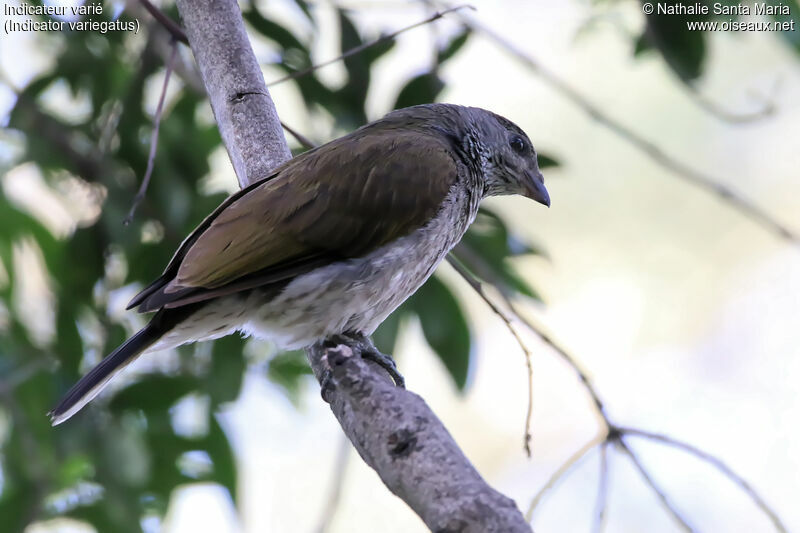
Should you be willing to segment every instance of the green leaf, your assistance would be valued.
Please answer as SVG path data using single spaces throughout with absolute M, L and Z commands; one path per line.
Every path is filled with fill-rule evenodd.
M 227 489 L 233 501 L 236 502 L 237 498 L 237 473 L 235 457 L 227 436 L 213 415 L 211 415 L 209 434 L 201 440 L 201 448 L 207 452 L 213 463 L 214 467 L 209 479 L 218 483 Z
M 316 22 L 312 14 L 308 3 L 304 0 L 294 0 L 295 4 L 299 7 L 309 21 L 316 27 Z
M 542 252 L 519 237 L 510 234 L 503 220 L 489 209 L 481 208 L 476 219 L 454 251 L 457 258 L 481 279 L 496 286 L 496 288 L 508 296 L 512 296 L 517 293 L 539 300 L 539 295 L 514 269 L 508 259 L 515 256 L 531 254 L 542 254 Z
M 788 7 L 789 14 L 783 14 L 783 8 L 781 7 L 777 13 L 781 13 L 772 16 L 773 20 L 779 22 L 786 23 L 794 20 L 793 30 L 784 30 L 780 31 L 781 36 L 787 41 L 789 45 L 793 47 L 796 53 L 800 53 L 800 3 L 796 0 L 767 0 L 766 4 L 775 7 L 784 6 Z
M 116 394 L 110 404 L 110 409 L 117 413 L 129 410 L 140 410 L 148 414 L 164 413 L 180 399 L 198 389 L 199 384 L 196 379 L 186 376 L 174 376 L 152 375 L 144 378 L 140 381 L 132 384 Z
M 561 166 L 560 160 L 546 154 L 541 153 L 537 153 L 538 165 L 540 169 L 551 168 Z
M 383 321 L 372 336 L 373 341 L 378 350 L 385 354 L 395 354 L 396 342 L 400 327 L 401 322 L 408 311 L 408 306 L 404 303 Z
M 288 398 L 295 404 L 299 401 L 300 385 L 303 379 L 312 373 L 304 353 L 301 349 L 287 352 L 279 353 L 270 359 L 267 374 L 268 379 L 282 388 L 286 393 Z
M 374 62 L 395 46 L 394 40 L 386 40 L 365 49 L 359 53 L 348 56 L 344 60 L 344 65 L 349 77 L 345 85 L 335 92 L 336 99 L 328 103 L 327 108 L 336 118 L 337 126 L 346 129 L 351 129 L 367 122 L 365 106 L 371 81 L 371 68 Z M 365 43 L 351 19 L 343 9 L 337 9 L 340 28 L 340 48 L 343 53 Z
M 83 454 L 71 456 L 59 464 L 57 476 L 58 488 L 64 488 L 71 487 L 80 481 L 91 478 L 94 474 L 94 467 L 89 457 Z
M 434 72 L 429 72 L 417 76 L 408 81 L 399 94 L 394 105 L 394 109 L 398 109 L 415 105 L 430 103 L 434 102 L 444 87 L 444 83 Z
M 233 401 L 238 397 L 246 367 L 246 363 L 243 355 L 244 341 L 240 336 L 230 335 L 216 340 L 212 350 L 212 363 L 206 383 L 206 391 L 211 397 L 213 407 L 222 403 Z
M 257 8 L 255 4 L 251 4 L 251 8 L 243 14 L 244 19 L 255 29 L 264 36 L 280 45 L 284 50 L 295 49 L 301 51 L 307 58 L 309 55 L 308 49 L 294 34 L 284 27 L 263 16 Z
M 696 15 L 654 15 L 645 16 L 645 30 L 638 40 L 646 42 L 637 43 L 635 52 L 639 53 L 649 47 L 657 50 L 668 65 L 682 81 L 687 82 L 694 80 L 701 75 L 706 52 L 704 31 L 688 31 L 687 22 L 707 20 L 708 16 Z
M 467 383 L 471 354 L 471 333 L 462 309 L 450 290 L 437 276 L 432 276 L 425 284 L 410 300 L 413 310 L 419 317 L 425 339 L 443 363 L 458 389 L 463 391 Z
M 444 63 L 450 59 L 464 46 L 471 34 L 471 28 L 466 27 L 452 39 L 443 48 L 438 51 L 438 63 L 440 64 Z

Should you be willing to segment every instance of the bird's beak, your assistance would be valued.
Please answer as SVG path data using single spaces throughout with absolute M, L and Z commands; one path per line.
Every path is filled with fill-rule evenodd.
M 550 206 L 550 197 L 548 192 L 544 185 L 542 173 L 538 171 L 534 172 L 526 172 L 526 178 L 524 181 L 524 191 L 522 194 L 526 197 L 536 201 L 548 207 Z

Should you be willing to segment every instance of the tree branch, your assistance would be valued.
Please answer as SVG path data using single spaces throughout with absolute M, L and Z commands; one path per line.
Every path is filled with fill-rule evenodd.
M 438 533 L 500 533 L 531 532 L 530 527 L 512 500 L 491 488 L 467 459 L 443 425 L 420 397 L 395 385 L 387 373 L 377 365 L 363 361 L 361 354 L 373 348 L 371 341 L 354 340 L 348 344 L 320 343 L 306 350 L 311 367 L 320 381 L 326 374 L 330 376 L 325 396 L 345 433 L 366 463 L 375 470 L 389 489 L 408 504 L 432 530 Z M 235 168 L 241 187 L 245 187 L 291 157 L 278 116 L 245 33 L 241 14 L 235 0 L 178 0 L 177 4 L 189 42 L 201 72 L 225 144 Z
M 177 5 L 187 37 L 201 73 L 223 141 L 227 149 L 241 188 L 268 175 L 271 171 L 291 157 L 274 104 L 265 85 L 262 73 L 247 36 L 238 3 L 230 0 L 178 0 Z
M 378 473 L 385 485 L 412 508 L 433 532 L 527 532 L 531 530 L 514 501 L 491 488 L 467 459 L 444 426 L 419 396 L 405 389 L 396 387 L 387 373 L 375 364 L 363 360 L 359 354 L 369 347 L 358 344 L 328 346 L 318 343 L 307 351 L 315 374 L 320 381 L 329 368 L 335 390 L 328 396 L 332 411 L 363 460 Z

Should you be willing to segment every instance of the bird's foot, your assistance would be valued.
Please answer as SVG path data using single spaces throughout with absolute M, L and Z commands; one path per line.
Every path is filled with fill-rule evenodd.
M 404 378 L 397 368 L 396 364 L 392 357 L 383 353 L 372 347 L 372 349 L 362 351 L 361 355 L 363 359 L 374 362 L 386 371 L 390 376 L 397 387 L 405 388 L 405 380 Z
M 405 388 L 405 379 L 399 371 L 394 360 L 391 356 L 384 354 L 377 349 L 370 338 L 362 334 L 358 333 L 347 332 L 339 335 L 335 335 L 329 338 L 327 342 L 333 345 L 340 344 L 355 344 L 359 349 L 362 359 L 375 363 L 386 371 L 398 387 Z M 322 385 L 328 384 L 328 386 L 332 386 L 330 371 L 327 371 L 323 376 Z M 325 392 L 323 389 L 323 399 Z
M 330 403 L 331 397 L 332 392 L 336 390 L 336 386 L 332 378 L 332 370 L 329 368 L 323 371 L 320 381 L 320 393 L 322 398 L 326 403 Z

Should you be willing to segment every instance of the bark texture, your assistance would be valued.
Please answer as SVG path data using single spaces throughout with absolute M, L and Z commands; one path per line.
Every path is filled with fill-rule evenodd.
M 530 528 L 514 501 L 490 487 L 465 456 L 447 430 L 421 397 L 407 390 L 395 386 L 387 373 L 377 365 L 360 358 L 361 351 L 375 348 L 358 342 L 345 344 L 318 343 L 307 351 L 316 377 L 321 380 L 326 370 L 331 369 L 330 380 L 333 390 L 325 391 L 325 396 L 344 431 L 365 462 L 378 473 L 385 485 L 412 508 L 432 531 L 439 533 L 504 533 L 531 532 Z
M 514 533 L 532 531 L 513 501 L 490 487 L 467 459 L 441 422 L 419 396 L 394 385 L 386 371 L 360 357 L 362 351 L 373 347 L 360 340 L 344 344 L 320 343 L 306 350 L 317 379 L 322 380 L 326 370 L 331 369 L 326 398 L 345 433 L 367 464 L 375 470 L 389 489 L 408 504 L 433 532 L 440 533 Z M 202 75 L 223 140 L 231 159 L 241 187 L 268 175 L 270 171 L 291 157 L 278 116 L 246 34 L 238 4 L 233 0 L 176 0 L 190 45 Z
M 276 167 L 292 157 L 284 136 L 275 106 L 268 91 L 259 65 L 247 36 L 238 2 L 231 0 L 177 0 L 177 5 L 189 42 L 202 76 L 222 138 L 233 164 L 241 188 L 268 175 Z

